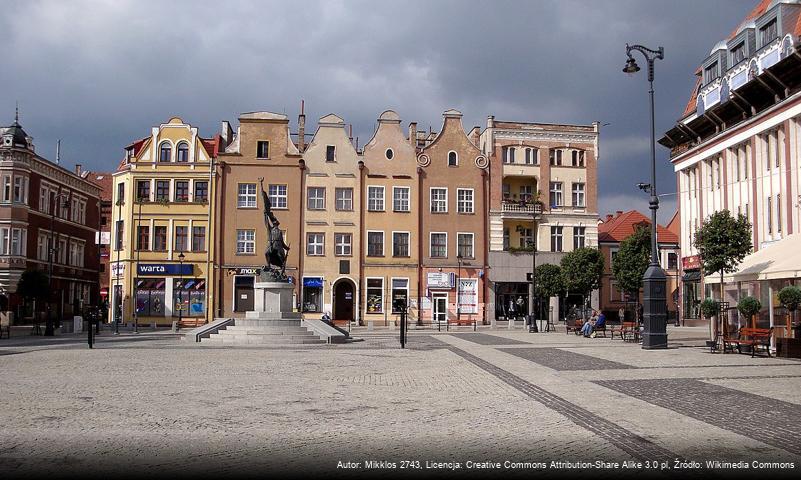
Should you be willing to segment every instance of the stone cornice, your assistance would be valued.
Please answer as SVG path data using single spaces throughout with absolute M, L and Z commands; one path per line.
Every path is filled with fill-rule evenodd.
M 593 143 L 597 137 L 597 133 L 560 132 L 550 131 L 544 130 L 540 131 L 524 130 L 515 130 L 495 129 L 493 135 L 495 139 L 508 139 L 547 142 L 582 143 Z

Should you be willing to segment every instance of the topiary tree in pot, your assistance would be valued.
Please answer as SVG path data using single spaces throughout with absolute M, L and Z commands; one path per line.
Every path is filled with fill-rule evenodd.
M 750 321 L 753 327 L 754 322 L 753 319 L 754 315 L 758 314 L 762 307 L 761 302 L 757 299 L 750 296 L 746 296 L 739 301 L 737 305 L 738 311 Z
M 789 318 L 792 317 L 793 323 L 796 330 L 795 338 L 801 337 L 801 325 L 799 325 L 795 318 L 795 311 L 798 310 L 801 305 L 801 288 L 794 286 L 787 286 L 780 290 L 778 294 L 779 302 L 789 311 L 788 322 L 788 335 L 789 333 Z
M 714 317 L 719 314 L 720 310 L 720 303 L 712 298 L 706 298 L 699 306 L 700 312 L 703 317 L 711 322 Z M 715 339 L 714 335 L 717 330 L 717 327 L 710 332 L 713 342 Z

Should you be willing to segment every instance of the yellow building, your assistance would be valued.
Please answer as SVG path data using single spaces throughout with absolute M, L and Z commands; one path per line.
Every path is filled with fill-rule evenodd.
M 126 157 L 113 177 L 114 183 L 110 269 L 111 300 L 110 319 L 141 325 L 168 325 L 180 319 L 184 327 L 209 322 L 214 311 L 213 278 L 214 224 L 212 220 L 215 181 L 214 162 L 217 152 L 217 141 L 199 137 L 197 129 L 175 116 L 166 123 L 152 128 L 150 136 L 134 143 L 126 148 Z

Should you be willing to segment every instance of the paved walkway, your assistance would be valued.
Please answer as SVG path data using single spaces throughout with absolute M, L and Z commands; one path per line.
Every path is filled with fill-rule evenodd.
M 87 348 L 83 334 L 49 338 L 17 336 L 0 343 L 0 475 L 141 474 L 177 473 L 203 477 L 309 471 L 338 477 L 353 470 L 344 468 L 350 461 L 356 471 L 382 474 L 409 466 L 414 473 L 446 473 L 557 476 L 582 468 L 601 478 L 654 473 L 652 461 L 666 474 L 697 473 L 707 478 L 709 473 L 691 467 L 705 467 L 708 460 L 753 468 L 718 472 L 778 476 L 796 475 L 801 456 L 801 361 L 712 353 L 702 347 L 706 328 L 669 328 L 671 343 L 681 347 L 651 352 L 617 339 L 588 339 L 562 333 L 530 334 L 521 330 L 488 329 L 448 332 L 412 331 L 406 350 L 400 350 L 396 330 L 354 331 L 366 341 L 352 344 L 296 348 L 203 347 L 166 332 L 101 334 L 93 351 Z M 623 461 L 641 463 L 640 468 L 622 469 Z M 687 462 L 684 469 L 676 469 L 676 460 Z M 760 461 L 774 468 L 759 470 Z

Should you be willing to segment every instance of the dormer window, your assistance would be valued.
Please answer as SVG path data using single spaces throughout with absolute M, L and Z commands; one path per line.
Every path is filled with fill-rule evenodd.
M 745 58 L 745 42 L 741 42 L 731 49 L 731 65 L 735 65 L 744 60 Z
M 778 37 L 777 28 L 777 22 L 775 18 L 759 29 L 760 48 L 765 46 L 773 40 Z
M 458 156 L 456 152 L 451 150 L 448 154 L 448 166 L 457 166 L 458 164 Z
M 335 146 L 333 145 L 327 145 L 326 148 L 326 161 L 329 162 L 334 162 L 335 160 Z
M 257 158 L 261 159 L 265 159 L 269 158 L 269 141 L 265 141 L 257 141 Z
M 704 69 L 704 73 L 705 83 L 709 83 L 720 76 L 718 63 L 719 62 L 715 61 Z
M 180 142 L 177 147 L 177 151 L 176 162 L 188 162 L 189 158 L 189 148 L 187 142 Z
M 171 162 L 171 144 L 165 141 L 160 144 L 159 153 L 159 162 Z

